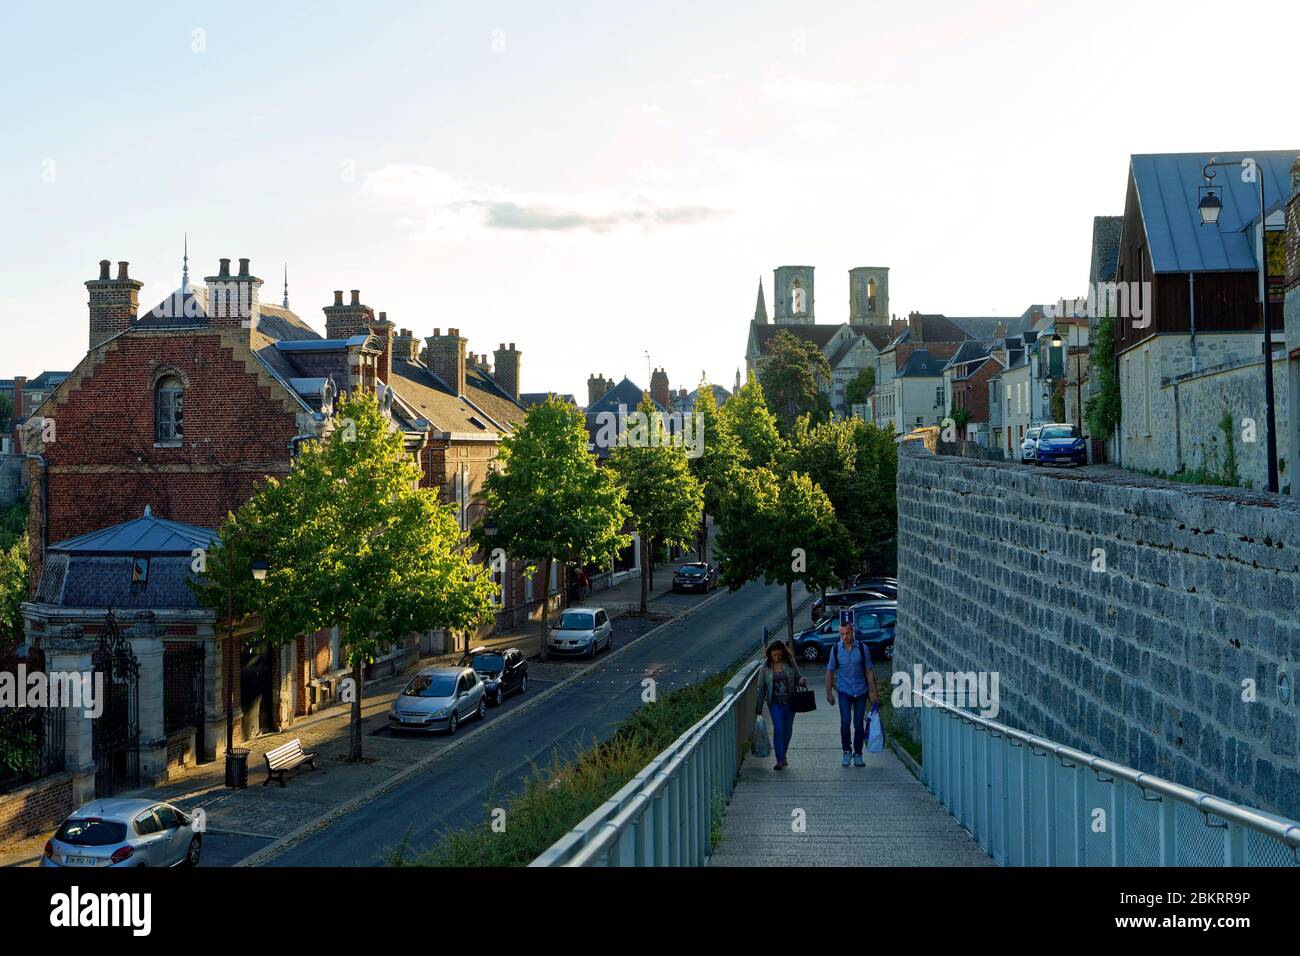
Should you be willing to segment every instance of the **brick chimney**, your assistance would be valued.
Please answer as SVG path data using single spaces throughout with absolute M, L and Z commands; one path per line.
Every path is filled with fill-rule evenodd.
M 101 259 L 99 278 L 85 283 L 89 293 L 89 348 L 94 348 L 108 339 L 127 330 L 138 315 L 138 293 L 144 283 L 129 278 L 127 261 L 118 262 L 118 273 L 116 278 L 110 278 L 110 261 Z
M 345 304 L 342 290 L 334 290 L 334 304 L 323 308 L 326 318 L 326 339 L 345 339 L 356 335 L 368 333 L 372 324 L 376 321 L 374 311 L 369 307 L 361 303 L 359 290 L 350 290 L 350 301 Z
M 385 384 L 391 384 L 393 355 L 395 350 L 395 324 L 386 319 L 386 312 L 378 312 L 378 318 L 369 326 L 369 332 L 380 339 L 382 351 L 377 363 L 377 378 Z
M 664 369 L 658 368 L 652 374 L 650 384 L 650 397 L 660 405 L 666 408 L 671 406 L 671 392 L 668 377 Z
M 606 381 L 602 372 L 600 375 L 592 374 L 588 380 L 588 406 L 593 405 L 609 391 L 613 384 Z
M 394 342 L 394 352 L 395 358 L 408 362 L 414 362 L 418 359 L 420 350 L 418 340 L 409 329 L 401 329 Z
M 206 277 L 208 319 L 210 327 L 251 330 L 256 328 L 262 280 L 251 274 L 248 257 L 239 259 L 239 273 L 232 275 L 229 258 L 221 258 L 217 275 Z
M 499 347 L 493 354 L 495 365 L 495 382 L 517 402 L 521 395 L 520 377 L 521 353 L 516 348 L 515 343 L 511 342 L 508 348 L 505 343 L 501 343 Z
M 435 328 L 432 336 L 426 338 L 427 347 L 426 362 L 430 370 L 436 374 L 458 395 L 464 394 L 466 387 L 466 351 L 467 339 L 461 337 L 458 329 L 449 328 L 446 335 L 440 334 L 440 329 Z
M 910 341 L 914 344 L 919 344 L 924 341 L 923 334 L 923 317 L 921 313 L 914 311 L 908 314 L 908 326 L 911 331 Z
M 996 325 L 994 331 L 994 340 L 997 342 L 1001 342 L 1005 339 L 1007 332 L 1007 327 L 1004 321 L 999 321 Z

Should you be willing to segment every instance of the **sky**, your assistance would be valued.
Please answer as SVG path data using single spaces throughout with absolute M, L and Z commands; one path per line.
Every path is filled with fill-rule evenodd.
M 188 233 L 192 278 L 215 274 L 219 257 L 249 257 L 267 298 L 278 303 L 287 266 L 291 307 L 322 332 L 333 289 L 360 289 L 362 301 L 421 336 L 456 326 L 476 353 L 513 341 L 522 352 L 522 390 L 585 394 L 590 373 L 648 384 L 648 366 L 665 368 L 674 389 L 708 380 L 731 387 L 742 359 L 760 275 L 771 310 L 773 268 L 783 264 L 816 266 L 815 311 L 819 323 L 847 321 L 849 268 L 889 266 L 891 311 L 1004 316 L 1086 290 L 1092 216 L 1121 213 L 1130 153 L 1300 148 L 1300 130 L 1287 122 L 1297 83 L 1286 51 L 1300 27 L 1300 3 L 1085 2 L 871 2 L 437 3 L 5 3 L 0 9 L 0 212 L 0 378 L 75 367 L 87 348 L 86 288 L 101 259 L 130 261 L 145 310 L 179 285 L 183 236 Z

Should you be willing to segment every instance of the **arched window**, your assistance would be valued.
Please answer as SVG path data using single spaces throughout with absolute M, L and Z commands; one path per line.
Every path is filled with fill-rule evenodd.
M 870 313 L 875 313 L 877 309 L 877 285 L 875 279 L 869 279 L 867 285 L 867 311 Z
M 156 386 L 156 441 L 160 443 L 180 442 L 183 437 L 183 384 L 179 378 L 173 375 L 169 375 L 162 378 Z
M 800 281 L 795 279 L 792 292 L 792 314 L 798 315 L 806 312 L 805 303 L 805 293 L 801 286 Z

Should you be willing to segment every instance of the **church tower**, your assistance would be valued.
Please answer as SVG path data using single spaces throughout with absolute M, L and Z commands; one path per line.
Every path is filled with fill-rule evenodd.
M 889 325 L 888 267 L 857 267 L 849 271 L 849 287 L 850 291 L 849 318 L 850 324 L 855 326 L 868 325 Z
M 774 320 L 776 324 L 814 324 L 814 266 L 781 266 L 774 270 L 774 293 L 775 313 Z

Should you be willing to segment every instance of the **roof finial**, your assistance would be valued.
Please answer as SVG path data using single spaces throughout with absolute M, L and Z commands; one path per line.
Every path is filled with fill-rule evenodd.
M 144 517 L 148 518 L 152 517 L 151 505 L 146 504 L 144 511 Z
M 181 289 L 183 293 L 188 287 L 188 238 L 187 231 L 184 235 L 184 244 L 183 267 Z
M 284 309 L 289 310 L 289 300 L 287 278 L 287 262 L 284 267 L 284 287 L 282 304 Z

